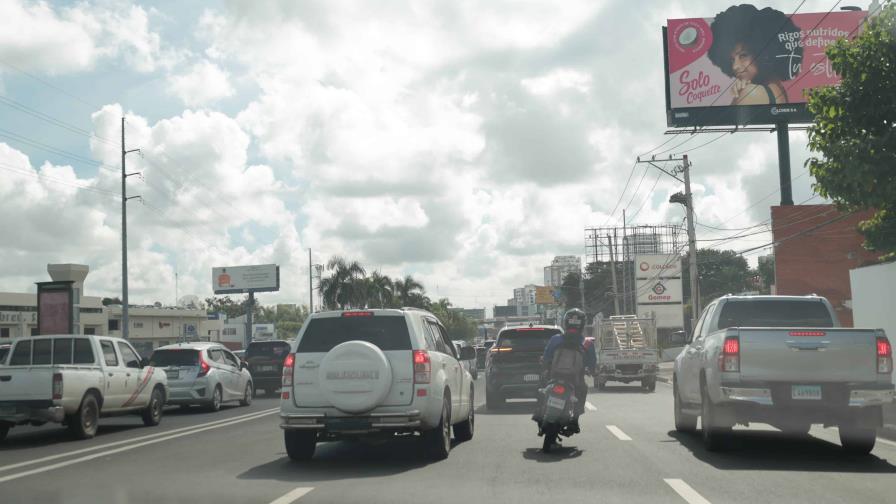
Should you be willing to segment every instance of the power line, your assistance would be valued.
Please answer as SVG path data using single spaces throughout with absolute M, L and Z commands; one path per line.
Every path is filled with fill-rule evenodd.
M 725 136 L 732 133 L 724 132 L 716 137 L 706 142 L 695 147 L 690 148 L 676 153 L 676 155 L 680 155 L 697 150 L 701 148 L 711 144 Z
M 0 163 L 0 169 L 42 180 L 72 187 L 112 197 L 119 200 L 121 199 L 118 194 L 114 192 L 94 187 L 77 184 L 73 182 L 57 178 L 39 173 L 40 172 L 27 171 L 15 166 Z
M 5 96 L 0 96 L 0 103 L 26 114 L 30 115 L 43 121 L 76 134 L 96 139 L 107 144 L 118 146 L 114 142 L 99 136 L 87 130 L 58 119 L 29 107 Z
M 629 176 L 623 189 L 612 211 L 602 226 L 604 226 L 612 219 L 620 204 L 630 183 L 636 167 L 638 163 L 637 162 L 632 165 Z
M 94 103 L 89 102 L 55 85 L 18 67 L 0 58 L 0 63 L 43 84 L 48 87 L 81 103 L 96 110 L 100 109 L 102 107 Z
M 663 173 L 658 173 L 653 185 L 647 194 L 644 200 L 638 209 L 634 212 L 630 218 L 633 222 L 643 209 L 650 200 L 653 193 L 659 181 L 662 177 Z

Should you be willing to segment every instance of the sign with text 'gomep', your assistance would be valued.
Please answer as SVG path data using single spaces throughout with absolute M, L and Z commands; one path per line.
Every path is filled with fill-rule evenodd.
M 280 282 L 279 273 L 279 266 L 272 264 L 266 265 L 240 266 L 217 267 L 213 268 L 212 273 L 213 290 L 215 294 L 223 294 L 279 291 Z
M 683 328 L 683 319 L 682 262 L 681 257 L 676 254 L 652 254 L 650 255 L 638 255 L 635 259 L 635 270 L 637 297 L 637 315 L 642 316 L 654 316 L 657 328 Z

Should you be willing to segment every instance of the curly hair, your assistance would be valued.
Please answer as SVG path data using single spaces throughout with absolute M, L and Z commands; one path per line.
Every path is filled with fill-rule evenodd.
M 791 50 L 786 47 L 788 41 L 779 39 L 779 33 L 792 33 L 801 31 L 785 13 L 771 8 L 758 9 L 752 5 L 744 4 L 731 7 L 716 16 L 711 25 L 713 41 L 708 54 L 710 61 L 730 77 L 736 77 L 731 65 L 731 55 L 737 45 L 741 44 L 753 57 L 753 65 L 757 68 L 756 84 L 767 84 L 776 80 L 785 81 L 796 77 L 790 73 L 791 60 L 800 61 L 803 53 L 803 48 L 798 45 Z M 798 38 L 793 43 L 800 42 Z

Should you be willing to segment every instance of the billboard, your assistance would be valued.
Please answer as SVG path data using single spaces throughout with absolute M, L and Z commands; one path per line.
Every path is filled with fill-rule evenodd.
M 669 19 L 663 30 L 665 64 L 667 123 L 670 127 L 716 126 L 812 122 L 806 107 L 806 91 L 822 86 L 837 85 L 841 79 L 834 72 L 824 50 L 838 39 L 855 37 L 866 11 L 845 11 L 825 13 L 788 14 L 771 8 L 758 9 L 752 5 L 744 4 L 730 7 L 711 18 Z
M 223 294 L 278 291 L 280 283 L 279 272 L 279 266 L 272 264 L 266 265 L 240 266 L 217 267 L 213 268 L 212 273 L 213 290 L 215 294 Z
M 675 303 L 681 305 L 683 297 L 681 277 L 673 279 L 668 278 L 648 280 L 638 280 L 637 285 L 637 303 L 640 305 L 662 303 Z
M 555 290 L 553 287 L 541 286 L 537 286 L 535 289 L 535 304 L 550 305 L 557 304 L 557 298 L 555 295 Z
M 74 333 L 75 313 L 73 281 L 57 281 L 55 282 L 37 282 L 37 334 L 43 335 L 58 334 L 70 334 Z
M 640 316 L 654 316 L 657 328 L 682 328 L 684 320 L 683 310 L 682 265 L 681 257 L 676 254 L 642 254 L 635 257 L 636 298 L 637 302 L 636 312 Z

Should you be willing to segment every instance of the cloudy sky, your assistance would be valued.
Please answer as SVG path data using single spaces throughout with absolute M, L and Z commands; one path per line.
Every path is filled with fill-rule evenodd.
M 307 249 L 313 248 L 315 263 L 337 253 L 392 275 L 412 274 L 424 282 L 429 294 L 468 307 L 504 304 L 516 286 L 542 282 L 542 268 L 557 254 L 584 254 L 584 227 L 620 221 L 623 207 L 637 224 L 681 222 L 682 208 L 665 203 L 679 183 L 645 166 L 636 167 L 617 211 L 613 212 L 639 153 L 691 153 L 698 222 L 713 227 L 740 228 L 764 222 L 778 199 L 776 136 L 764 133 L 729 134 L 701 148 L 716 135 L 683 136 L 651 151 L 665 140 L 661 27 L 668 18 L 716 15 L 726 4 L 702 1 L 596 1 L 293 1 L 0 1 L 0 291 L 27 292 L 46 277 L 47 262 L 88 263 L 87 295 L 120 294 L 120 120 L 126 117 L 127 147 L 142 151 L 128 156 L 128 170 L 143 174 L 128 179 L 128 192 L 144 199 L 128 202 L 131 301 L 174 303 L 176 270 L 181 294 L 210 295 L 212 266 L 272 263 L 281 265 L 282 292 L 260 296 L 261 303 L 308 302 Z M 795 202 L 811 198 L 811 178 L 802 166 L 807 155 L 805 134 L 791 132 Z M 722 246 L 739 251 L 771 240 L 761 233 Z M 828 11 L 830 1 L 807 1 L 799 12 Z M 700 227 L 698 238 L 707 240 L 734 234 Z M 761 4 L 792 12 L 798 1 L 773 1 Z

